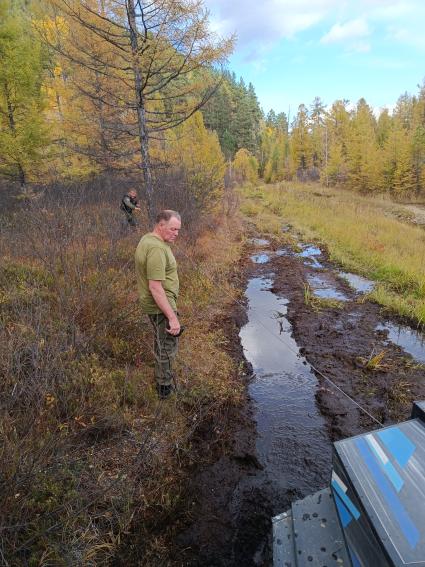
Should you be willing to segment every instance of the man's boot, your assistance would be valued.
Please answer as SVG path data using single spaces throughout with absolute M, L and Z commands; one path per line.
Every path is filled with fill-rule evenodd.
M 174 391 L 175 390 L 174 385 L 170 384 L 168 385 L 157 385 L 157 391 L 159 399 L 163 400 L 168 398 Z

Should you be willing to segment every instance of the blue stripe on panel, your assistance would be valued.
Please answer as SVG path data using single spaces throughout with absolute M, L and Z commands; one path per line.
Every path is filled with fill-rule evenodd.
M 404 484 L 404 482 L 390 461 L 383 466 L 385 473 L 386 474 L 392 483 L 397 492 L 400 492 Z
M 336 492 L 339 497 L 340 497 L 346 507 L 350 512 L 357 521 L 360 517 L 360 513 L 349 497 L 347 495 L 341 488 L 341 486 L 334 480 L 332 480 L 332 486 Z
M 338 495 L 334 491 L 334 496 L 336 505 L 338 512 L 343 528 L 346 528 L 351 522 L 353 518 Z
M 362 567 L 362 565 L 359 559 L 354 551 L 350 548 L 349 547 L 349 551 L 353 567 Z
M 403 480 L 378 443 L 371 435 L 367 435 L 365 438 L 370 448 L 374 454 L 381 468 L 389 478 L 397 492 L 400 492 L 404 484 Z
M 405 467 L 411 457 L 417 448 L 404 433 L 397 427 L 392 427 L 388 429 L 380 431 L 377 434 L 389 451 L 390 451 L 401 467 Z
M 391 511 L 395 519 L 398 523 L 404 535 L 412 549 L 415 548 L 420 538 L 418 530 L 399 500 L 391 485 L 382 472 L 366 442 L 363 438 L 354 440 L 366 464 Z

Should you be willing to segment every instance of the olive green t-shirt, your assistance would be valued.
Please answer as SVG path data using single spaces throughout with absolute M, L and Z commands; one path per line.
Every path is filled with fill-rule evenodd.
M 179 281 L 177 271 L 177 264 L 175 258 L 169 245 L 150 232 L 142 237 L 136 249 L 135 256 L 135 263 L 137 282 L 143 313 L 150 314 L 162 313 L 154 300 L 149 288 L 149 280 L 154 280 L 161 281 L 168 300 L 174 311 L 178 311 L 176 303 L 179 291 Z

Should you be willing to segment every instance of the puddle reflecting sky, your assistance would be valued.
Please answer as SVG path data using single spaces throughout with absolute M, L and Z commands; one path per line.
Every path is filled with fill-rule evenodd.
M 318 275 L 313 276 L 308 276 L 307 280 L 313 291 L 315 295 L 321 298 L 330 299 L 335 299 L 341 301 L 346 301 L 348 300 L 347 296 L 343 293 L 339 291 L 333 286 L 331 282 L 327 281 L 325 278 Z
M 266 263 L 270 261 L 270 257 L 269 254 L 264 253 L 260 253 L 258 254 L 252 255 L 251 258 L 252 261 L 257 264 L 262 264 Z
M 302 248 L 303 248 L 302 252 L 298 252 L 298 256 L 305 258 L 313 256 L 320 256 L 322 253 L 320 249 L 312 245 L 303 245 Z
M 381 324 L 376 327 L 376 330 L 388 330 L 388 339 L 402 348 L 420 363 L 425 363 L 425 335 L 422 333 L 407 326 L 400 326 L 387 322 L 385 324 Z
M 276 256 L 287 256 L 291 254 L 291 252 L 287 249 L 280 249 L 275 252 Z
M 362 276 L 351 273 L 342 272 L 338 272 L 340 276 L 344 279 L 348 281 L 349 285 L 356 291 L 360 293 L 366 293 L 371 292 L 374 286 L 374 282 Z
M 319 269 L 323 268 L 323 264 L 322 264 L 313 256 L 314 257 L 309 257 L 304 261 L 304 265 L 315 268 Z
M 307 494 L 326 484 L 331 466 L 331 444 L 327 435 L 324 421 L 317 409 L 315 399 L 317 381 L 303 357 L 299 355 L 299 349 L 291 334 L 291 326 L 286 317 L 286 301 L 279 298 L 269 290 L 272 284 L 271 279 L 261 278 L 254 278 L 249 282 L 246 292 L 248 303 L 248 323 L 241 329 L 240 336 L 246 358 L 252 365 L 256 375 L 249 387 L 250 394 L 255 403 L 258 436 L 257 443 L 258 456 L 269 478 L 283 491 L 295 488 Z

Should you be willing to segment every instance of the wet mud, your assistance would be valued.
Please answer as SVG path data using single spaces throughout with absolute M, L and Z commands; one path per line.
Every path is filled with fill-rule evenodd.
M 245 298 L 222 323 L 230 340 L 229 348 L 236 359 L 244 360 L 246 371 L 246 404 L 231 417 L 229 424 L 231 441 L 213 463 L 196 471 L 188 488 L 188 497 L 193 503 L 192 513 L 176 539 L 172 565 L 232 567 L 268 566 L 272 564 L 271 547 L 271 517 L 289 508 L 291 502 L 326 486 L 329 479 L 333 441 L 379 427 L 377 421 L 385 425 L 409 417 L 412 399 L 425 399 L 425 348 L 422 335 L 401 321 L 389 320 L 379 306 L 367 300 L 366 294 L 374 283 L 353 274 L 343 273 L 330 263 L 325 251 L 310 243 L 300 243 L 296 250 L 289 247 L 276 247 L 259 237 L 252 240 L 244 268 Z M 306 300 L 306 288 L 324 304 L 313 304 Z
M 288 298 L 288 317 L 293 326 L 294 336 L 308 362 L 352 398 L 381 423 L 386 425 L 409 417 L 412 399 L 425 399 L 425 369 L 424 365 L 425 347 L 423 334 L 401 321 L 389 320 L 380 306 L 369 301 L 365 293 L 371 290 L 374 283 L 358 276 L 341 272 L 329 262 L 326 252 L 322 251 L 319 257 L 322 267 L 319 271 L 311 265 L 301 264 L 291 255 L 281 256 L 274 259 L 274 268 L 277 275 L 274 282 L 273 291 Z M 326 417 L 330 436 L 334 440 L 356 434 L 370 428 L 379 427 L 377 423 L 345 396 L 330 382 L 318 375 L 320 386 L 316 396 L 322 414 Z M 304 282 L 312 282 L 313 291 L 320 297 L 340 299 L 337 307 L 325 307 L 316 311 L 305 301 Z M 326 283 L 315 287 L 313 278 L 319 278 Z M 333 293 L 320 293 L 324 290 L 333 290 Z

